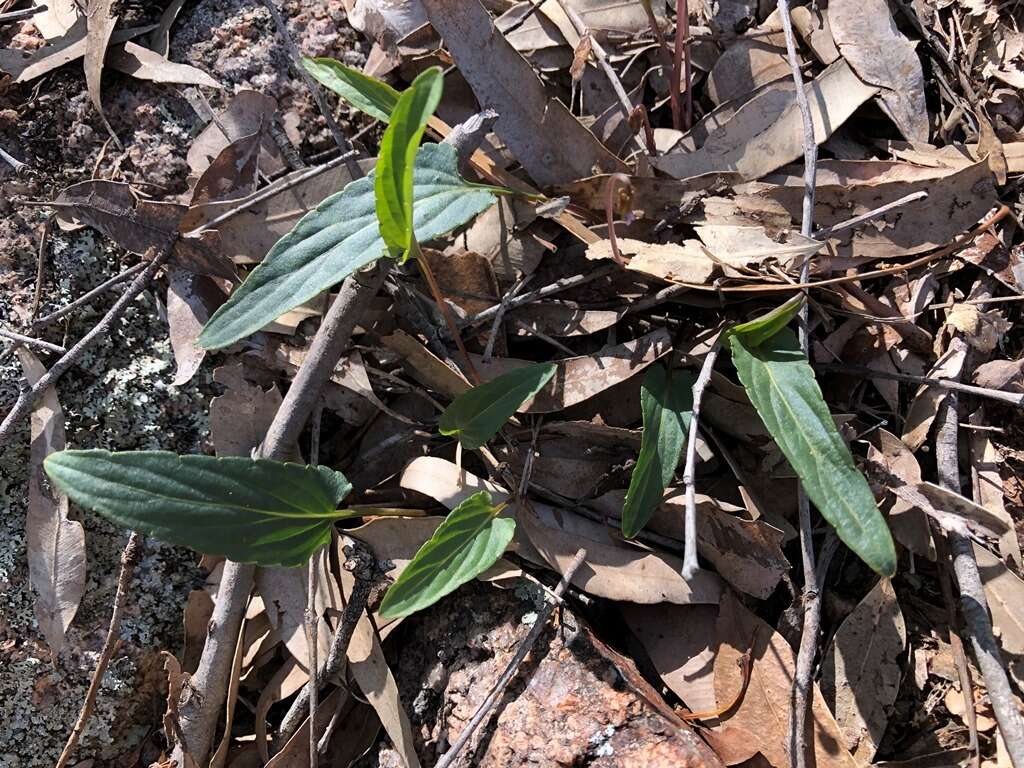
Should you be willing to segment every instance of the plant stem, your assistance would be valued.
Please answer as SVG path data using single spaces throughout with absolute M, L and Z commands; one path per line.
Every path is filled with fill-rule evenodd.
M 683 578 L 689 580 L 696 574 L 699 568 L 697 553 L 697 536 L 695 476 L 697 439 L 699 427 L 700 410 L 704 392 L 710 382 L 715 362 L 721 348 L 717 340 L 706 355 L 699 374 L 692 388 L 692 415 L 687 440 L 687 446 L 683 478 L 686 503 L 684 526 L 684 557 L 682 571 Z
M 120 637 L 120 627 L 127 601 L 129 584 L 133 573 L 141 558 L 143 538 L 136 532 L 132 532 L 121 557 L 121 563 L 113 609 L 105 642 L 91 680 L 81 711 L 67 742 L 54 768 L 65 768 L 73 754 L 94 708 L 100 685 Z
M 688 0 L 676 0 L 676 28 L 671 91 L 678 96 L 682 81 L 686 82 L 686 95 L 681 123 L 675 124 L 675 114 L 673 114 L 674 122 L 673 127 L 678 130 L 689 130 L 692 123 L 692 107 L 691 66 L 689 48 L 689 39 L 690 35 L 689 22 Z

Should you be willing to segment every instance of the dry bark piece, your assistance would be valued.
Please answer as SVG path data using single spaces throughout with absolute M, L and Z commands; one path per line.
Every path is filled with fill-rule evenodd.
M 896 698 L 902 677 L 899 661 L 906 647 L 906 625 L 890 580 L 882 578 L 839 627 L 822 663 L 821 691 L 845 737 L 845 745 L 860 764 L 871 763 L 888 723 L 888 711 Z
M 68 519 L 69 499 L 51 484 L 43 469 L 43 461 L 51 453 L 65 449 L 65 429 L 64 416 L 55 387 L 49 387 L 31 413 L 31 443 L 29 465 L 28 511 L 25 524 L 29 580 L 36 593 L 34 612 L 46 642 L 55 656 L 63 647 L 66 631 L 76 613 L 85 590 L 86 565 L 85 536 L 82 524 Z M 31 385 L 36 383 L 46 370 L 36 356 L 23 346 L 18 346 L 17 353 L 27 380 Z
M 569 111 L 559 100 L 550 98 L 537 74 L 494 26 L 490 16 L 479 0 L 421 0 L 431 23 L 443 38 L 460 72 L 472 88 L 481 109 L 494 109 L 499 116 L 493 130 L 508 146 L 530 176 L 541 186 L 570 182 L 598 171 L 611 172 L 626 170 L 624 164 L 608 151 Z
M 734 701 L 744 682 L 742 666 L 743 654 L 750 654 L 749 684 L 738 706 L 721 717 L 708 736 L 712 746 L 727 765 L 743 762 L 759 752 L 774 768 L 790 768 L 789 734 L 791 708 L 789 704 L 795 675 L 795 654 L 787 642 L 767 624 L 743 606 L 731 592 L 726 592 L 722 600 L 716 629 L 720 648 L 714 662 L 716 695 L 719 708 Z M 856 768 L 858 764 L 844 747 L 844 737 L 816 685 L 814 684 L 809 725 L 814 734 L 808 740 L 814 751 L 814 764 L 819 768 Z
M 794 92 L 785 88 L 768 88 L 745 104 L 718 129 L 711 133 L 700 149 L 694 152 L 674 152 L 651 161 L 655 167 L 674 178 L 685 178 L 713 172 L 734 172 L 749 180 L 757 179 L 803 156 L 801 118 Z M 837 61 L 816 78 L 805 85 L 812 112 L 816 143 L 822 143 L 849 118 L 858 107 L 877 92 L 877 88 L 864 83 L 844 61 Z
M 916 52 L 916 46 L 898 30 L 885 0 L 832 0 L 828 6 L 828 18 L 833 37 L 840 52 L 856 73 L 866 82 L 879 87 L 882 106 L 908 141 L 927 141 L 929 136 L 929 120 L 924 91 L 924 77 L 921 63 Z

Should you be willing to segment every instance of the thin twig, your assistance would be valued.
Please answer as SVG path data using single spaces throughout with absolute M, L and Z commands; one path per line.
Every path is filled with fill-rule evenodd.
M 279 36 L 284 43 L 295 68 L 316 102 L 319 109 L 322 114 L 336 144 L 344 152 L 349 152 L 352 148 L 350 143 L 335 119 L 331 110 L 320 87 L 302 65 L 302 56 L 295 43 L 288 29 L 286 22 L 277 6 L 277 0 L 263 0 L 264 5 L 272 17 Z M 354 160 L 349 160 L 349 169 L 355 179 L 359 176 Z
M 959 531 L 947 530 L 946 535 L 953 558 L 953 565 L 961 595 L 961 610 L 977 665 L 982 675 L 995 717 L 1014 768 L 1024 768 L 1024 726 L 1019 709 L 1018 699 L 1014 694 L 1002 661 L 1000 649 L 994 637 L 987 600 L 970 538 Z M 958 395 L 951 391 L 940 406 L 935 453 L 940 485 L 955 493 L 960 493 L 958 449 Z M 967 344 L 959 336 L 950 343 Z
M 1024 395 L 1010 392 L 961 383 L 954 379 L 937 378 L 894 372 L 882 371 L 867 367 L 832 363 L 814 363 L 813 367 L 817 370 L 904 382 L 936 387 L 993 400 L 1020 407 L 1024 405 Z
M 519 667 L 544 630 L 556 606 L 556 602 L 548 602 L 538 616 L 533 626 L 514 656 L 451 747 L 436 763 L 435 768 L 448 768 L 454 763 L 463 747 L 467 744 L 481 724 L 490 716 L 491 712 L 505 688 L 516 675 Z M 561 598 L 571 581 L 575 573 L 583 563 L 587 554 L 585 549 L 580 549 L 568 566 L 554 591 L 556 597 Z
M 18 160 L 11 155 L 4 149 L 0 146 L 0 159 L 2 159 L 12 167 L 16 173 L 20 173 L 29 167 L 26 163 Z
M 508 303 L 517 296 L 526 285 L 532 280 L 533 274 L 529 274 L 519 278 L 506 295 L 502 297 L 496 312 L 484 351 L 483 358 L 484 362 L 489 361 L 493 354 L 494 347 L 496 342 L 503 318 L 508 307 Z
M 39 245 L 37 253 L 37 267 L 30 318 L 30 322 L 34 322 L 37 318 L 42 296 L 42 287 L 44 279 L 47 247 L 54 217 L 52 213 L 45 217 L 41 231 Z
M 366 608 L 377 574 L 375 558 L 363 544 L 353 539 L 353 544 L 346 548 L 346 568 L 351 569 L 354 579 L 354 584 L 339 625 L 332 639 L 330 650 L 323 669 L 316 677 L 316 681 L 328 681 L 340 673 L 346 660 L 348 647 L 356 627 Z M 309 683 L 303 687 L 282 720 L 276 742 L 278 749 L 293 736 L 307 716 L 313 688 L 316 683 L 312 674 Z
M 555 294 L 605 277 L 619 270 L 617 265 L 609 263 L 585 273 L 560 279 L 548 285 L 521 295 L 509 301 L 505 307 L 506 311 L 531 303 Z M 492 320 L 498 314 L 501 304 L 491 307 L 463 320 L 458 324 L 464 327 L 472 327 Z
M 654 13 L 652 5 L 650 0 L 640 0 L 647 16 L 650 27 L 656 39 L 663 62 L 663 75 L 671 81 L 673 69 L 673 53 L 669 47 L 663 32 Z M 678 130 L 682 123 L 682 112 L 678 89 L 669 88 L 670 108 L 673 126 Z
M 113 609 L 106 638 L 77 721 L 57 762 L 55 768 L 65 768 L 73 754 L 94 708 L 99 689 L 108 666 L 120 638 L 120 627 L 127 601 L 129 584 L 134 571 L 141 558 L 143 540 L 140 534 L 132 532 L 121 557 L 121 563 Z
M 309 678 L 311 682 L 309 701 L 310 722 L 309 735 L 309 768 L 318 768 L 319 750 L 316 724 L 317 720 L 319 676 L 318 641 L 318 616 L 316 607 L 317 567 L 317 559 L 326 553 L 327 548 L 323 547 L 312 556 L 307 564 L 307 604 L 304 617 L 307 637 Z M 321 397 L 314 408 L 312 418 L 309 461 L 311 465 L 318 466 L 321 433 L 323 406 L 323 400 Z
M 41 318 L 33 320 L 30 327 L 33 331 L 43 328 L 65 317 L 77 309 L 87 304 L 93 299 L 142 271 L 146 268 L 147 262 L 143 261 L 138 263 L 109 279 L 90 291 L 61 308 Z
M 826 228 L 816 230 L 813 234 L 814 239 L 823 240 L 838 232 L 851 228 L 884 215 L 898 208 L 915 201 L 926 199 L 929 194 L 924 190 L 920 190 L 883 205 L 879 207 Z
M 30 18 L 49 9 L 46 5 L 37 5 L 26 9 L 11 11 L 4 13 L 0 13 L 0 23 L 7 23 Z
M 55 344 L 0 328 L 0 337 L 8 338 L 18 343 L 36 347 L 40 349 L 59 354 L 65 354 L 67 349 Z
M 692 102 L 691 71 L 689 44 L 690 31 L 689 26 L 689 13 L 687 0 L 676 0 L 676 27 L 673 66 L 670 89 L 678 94 L 681 86 L 681 81 L 685 80 L 686 86 L 686 96 L 681 125 L 674 122 L 673 127 L 677 130 L 689 130 L 692 123 Z
M 63 355 L 51 367 L 31 388 L 21 393 L 14 406 L 0 425 L 0 445 L 7 443 L 15 427 L 27 415 L 38 400 L 48 388 L 55 385 L 62 375 L 76 363 L 88 347 L 107 333 L 116 320 L 123 314 L 127 307 L 147 286 L 169 257 L 176 236 L 172 236 L 167 245 L 153 257 L 99 322 Z
M 686 503 L 684 525 L 684 555 L 682 571 L 683 579 L 691 580 L 699 570 L 697 551 L 697 537 L 695 476 L 697 439 L 701 405 L 704 393 L 711 379 L 715 362 L 721 348 L 720 343 L 716 340 L 706 355 L 699 374 L 692 388 L 692 413 L 687 440 L 687 446 L 683 478 Z
M 790 760 L 794 768 L 807 768 L 807 717 L 810 701 L 811 678 L 817 649 L 821 611 L 821 583 L 815 563 L 814 543 L 809 500 L 801 484 L 798 495 L 798 514 L 804 582 L 803 596 L 804 614 L 800 646 L 798 652 L 792 693 L 790 725 Z M 797 51 L 788 0 L 777 0 L 787 47 L 787 53 L 802 121 L 803 136 L 802 141 L 805 161 L 801 232 L 806 237 L 812 237 L 815 197 L 817 150 L 812 113 L 808 101 Z M 809 353 L 808 305 L 805 299 L 800 310 L 800 342 L 805 358 Z M 809 278 L 810 255 L 803 259 L 800 274 L 800 283 L 807 283 Z

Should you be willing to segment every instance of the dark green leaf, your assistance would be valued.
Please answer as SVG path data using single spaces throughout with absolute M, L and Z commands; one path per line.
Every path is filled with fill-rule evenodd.
M 467 449 L 479 448 L 491 439 L 524 402 L 535 395 L 552 377 L 557 369 L 555 364 L 535 364 L 512 370 L 488 382 L 475 387 L 456 398 L 442 414 L 439 421 L 439 431 L 444 435 L 457 435 L 462 446 Z
M 500 508 L 493 506 L 490 494 L 484 490 L 470 497 L 454 508 L 409 563 L 396 582 L 388 589 L 380 608 L 381 617 L 394 618 L 405 616 L 428 607 L 484 571 L 496 562 L 512 539 L 516 522 L 510 518 L 498 518 Z
M 331 58 L 315 58 L 303 57 L 302 66 L 317 80 L 326 87 L 335 92 L 353 107 L 387 124 L 401 94 L 389 85 Z
M 410 250 L 413 236 L 413 172 L 417 150 L 428 120 L 440 101 L 444 80 L 440 67 L 432 67 L 419 74 L 409 88 L 403 92 L 391 115 L 391 120 L 382 139 L 375 174 L 375 195 L 376 211 L 381 234 L 393 257 Z
M 836 530 L 841 540 L 874 570 L 884 576 L 894 575 L 896 568 L 895 549 L 886 522 L 877 508 L 868 483 L 855 466 L 848 448 L 837 430 L 811 368 L 801 350 L 795 334 L 790 329 L 783 329 L 757 347 L 747 347 L 745 336 L 733 336 L 731 344 L 732 357 L 740 379 L 769 432 L 798 475 L 809 498 Z
M 221 348 L 263 328 L 282 314 L 311 299 L 388 252 L 376 221 L 373 175 L 351 182 L 339 193 L 327 198 L 299 221 L 295 228 L 275 244 L 264 260 L 207 323 L 197 342 L 207 349 Z M 500 189 L 466 182 L 458 175 L 456 151 L 448 145 L 428 144 L 419 149 L 414 172 L 414 215 L 418 242 L 427 242 L 460 226 L 490 206 Z
M 642 382 L 641 397 L 643 429 L 640 453 L 633 471 L 622 511 L 622 532 L 625 537 L 632 538 L 642 530 L 662 500 L 665 489 L 671 481 L 685 443 L 692 416 L 694 376 L 690 372 L 674 371 L 670 378 L 663 366 L 657 364 L 649 369 Z
M 353 514 L 335 509 L 352 488 L 343 475 L 328 468 L 235 457 L 220 458 L 200 455 L 179 456 L 171 452 L 151 451 L 113 453 L 101 450 L 73 450 L 51 454 L 44 463 L 47 474 L 74 502 L 130 529 L 142 531 L 164 541 L 209 554 L 224 555 L 236 561 L 272 565 L 299 566 L 321 546 L 330 542 L 332 522 Z
M 728 347 L 732 336 L 743 336 L 743 342 L 747 348 L 757 347 L 772 337 L 788 324 L 799 311 L 805 298 L 802 294 L 798 294 L 778 307 L 748 322 L 736 325 L 728 329 L 722 334 L 723 346 Z

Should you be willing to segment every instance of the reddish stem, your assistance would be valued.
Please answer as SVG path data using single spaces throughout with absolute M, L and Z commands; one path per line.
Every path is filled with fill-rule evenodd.
M 676 0 L 676 30 L 674 54 L 672 94 L 679 94 L 682 81 L 686 82 L 686 94 L 682 124 L 674 126 L 681 130 L 688 130 L 692 123 L 692 94 L 690 86 L 691 76 L 691 64 L 689 52 L 689 40 L 690 36 L 687 0 Z

